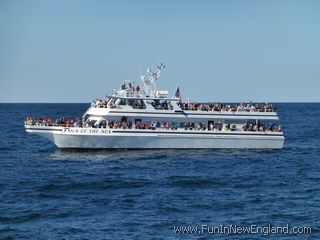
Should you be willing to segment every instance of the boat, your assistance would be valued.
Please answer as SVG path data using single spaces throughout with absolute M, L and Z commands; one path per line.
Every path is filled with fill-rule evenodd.
M 156 83 L 159 79 L 161 71 L 166 67 L 161 63 L 154 70 L 148 69 L 146 76 L 141 76 L 142 86 L 135 86 L 132 80 L 124 81 L 119 90 L 115 90 L 103 100 L 99 99 L 94 100 L 82 117 L 75 120 L 62 118 L 55 121 L 49 118 L 43 118 L 39 119 L 29 118 L 25 121 L 25 128 L 28 133 L 39 135 L 48 139 L 61 149 L 196 149 L 212 149 L 221 148 L 244 149 L 282 149 L 285 141 L 282 126 L 276 124 L 279 120 L 275 105 L 266 103 L 251 103 L 228 104 L 216 102 L 200 103 L 189 100 L 183 101 L 178 87 L 175 96 L 169 97 L 169 91 L 157 89 Z

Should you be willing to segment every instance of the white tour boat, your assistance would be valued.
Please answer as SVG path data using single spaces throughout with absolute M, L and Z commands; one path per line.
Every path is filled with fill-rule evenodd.
M 284 135 L 280 126 L 275 126 L 275 122 L 279 119 L 273 104 L 244 104 L 198 103 L 190 101 L 182 102 L 179 87 L 174 97 L 168 97 L 168 91 L 161 91 L 156 89 L 155 81 L 160 77 L 160 72 L 165 67 L 162 63 L 154 71 L 148 70 L 148 77 L 140 76 L 144 87 L 134 86 L 133 81 L 125 81 L 120 90 L 114 92 L 104 100 L 95 100 L 80 120 L 70 120 L 60 119 L 54 122 L 47 118 L 38 119 L 28 118 L 25 124 L 26 132 L 42 136 L 50 140 L 58 147 L 64 149 L 196 149 L 223 148 L 245 148 L 276 149 L 282 148 L 284 143 Z

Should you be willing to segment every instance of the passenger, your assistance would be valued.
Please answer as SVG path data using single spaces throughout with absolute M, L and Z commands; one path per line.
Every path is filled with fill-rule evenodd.
M 214 130 L 214 124 L 211 122 L 209 126 L 209 128 L 211 131 Z
M 122 124 L 122 128 L 125 129 L 127 128 L 127 125 L 125 121 L 123 121 Z
M 217 125 L 217 129 L 220 131 L 222 130 L 223 126 L 223 124 L 219 121 Z
M 270 123 L 268 129 L 269 131 L 273 131 L 274 130 L 274 126 L 273 123 Z
M 247 122 L 243 127 L 243 131 L 248 131 L 249 125 Z
M 155 122 L 152 123 L 152 130 L 156 130 L 157 124 L 156 120 Z
M 261 124 L 259 128 L 259 131 L 264 131 L 265 130 L 263 124 Z
M 120 126 L 119 125 L 117 121 L 116 120 L 113 127 L 116 129 Z
M 238 104 L 237 111 L 238 112 L 242 112 L 244 109 L 244 107 L 242 103 L 241 102 L 239 106 Z
M 236 124 L 234 122 L 231 126 L 231 131 L 236 131 Z
M 223 131 L 228 131 L 227 125 L 225 124 L 224 123 L 222 130 Z

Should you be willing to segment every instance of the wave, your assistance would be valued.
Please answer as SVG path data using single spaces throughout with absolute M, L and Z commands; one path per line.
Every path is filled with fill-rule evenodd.
M 6 152 L 13 151 L 16 150 L 12 147 L 0 147 L 0 152 Z
M 42 216 L 38 213 L 35 213 L 33 212 L 31 213 L 19 216 L 0 216 L 0 222 L 4 224 L 8 224 L 21 223 L 37 219 L 38 219 Z
M 142 188 L 148 186 L 150 183 L 147 181 L 130 180 L 124 181 L 114 180 L 108 179 L 108 180 L 88 182 L 74 182 L 65 184 L 51 183 L 46 184 L 42 186 L 36 188 L 35 190 L 41 192 L 39 193 L 61 192 L 64 194 L 77 190 L 93 191 L 103 190 L 110 189 L 108 190 L 123 189 Z M 42 197 L 55 197 L 55 195 L 49 195 L 49 196 L 45 194 L 46 195 L 42 195 Z
M 171 186 L 178 187 L 186 187 L 190 188 L 194 187 L 199 188 L 204 188 L 211 187 L 209 188 L 216 187 L 223 187 L 227 185 L 228 184 L 224 181 L 219 180 L 221 179 L 215 178 L 194 177 L 180 176 L 173 176 L 168 178 L 167 184 Z

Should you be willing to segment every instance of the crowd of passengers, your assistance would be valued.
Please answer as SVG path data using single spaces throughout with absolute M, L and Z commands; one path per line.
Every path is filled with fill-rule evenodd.
M 159 101 L 155 101 L 154 103 L 153 101 L 151 105 L 156 109 L 161 110 L 173 110 L 173 107 L 170 101 L 165 101 L 161 102 Z
M 242 129 L 245 131 L 267 131 L 265 130 L 277 132 L 282 132 L 282 128 L 281 125 L 277 126 L 276 126 L 272 123 L 271 123 L 267 126 L 266 126 L 262 123 L 258 122 L 257 124 L 249 123 L 245 124 Z
M 234 123 L 223 124 L 221 121 L 216 124 L 212 122 L 208 125 L 204 123 L 196 123 L 190 122 L 181 124 L 175 123 L 164 122 L 159 125 L 157 121 L 147 122 L 136 122 L 135 124 L 130 121 L 129 122 L 123 121 L 109 121 L 108 127 L 112 129 L 144 129 L 155 130 L 160 127 L 160 129 L 165 130 L 176 130 L 180 129 L 191 130 L 197 130 L 220 131 L 235 131 L 239 130 L 236 124 Z M 265 130 L 271 131 L 282 132 L 281 126 L 275 126 L 272 122 L 266 127 L 263 123 L 258 122 L 257 124 L 249 123 L 245 124 L 242 128 L 243 131 L 267 131 Z M 106 128 L 106 121 L 102 121 L 97 125 L 86 125 L 89 127 Z
M 117 108 L 117 105 L 113 102 L 108 103 L 107 101 L 99 99 L 97 99 L 92 102 L 91 106 L 98 108 Z M 133 104 L 131 104 L 132 107 L 136 109 L 143 109 L 145 108 L 144 104 L 140 101 L 131 100 L 129 101 L 133 101 Z M 120 103 L 120 105 L 124 105 L 126 104 Z M 122 101 L 124 101 L 123 99 Z
M 100 99 L 95 99 L 92 103 L 91 105 L 95 107 L 102 108 L 107 108 L 107 106 L 108 108 L 107 101 Z M 111 108 L 117 107 L 114 105 L 114 106 L 113 105 L 109 106 Z
M 214 125 L 214 122 L 210 122 L 208 125 L 204 123 L 197 123 L 189 122 L 180 124 L 174 123 L 164 122 L 159 125 L 157 121 L 145 122 L 139 122 L 134 123 L 130 121 L 107 121 L 101 121 L 96 124 L 96 121 L 90 121 L 86 123 L 85 122 L 84 127 L 91 128 L 104 128 L 117 129 L 142 129 L 155 130 L 158 128 L 165 130 L 175 130 L 179 129 L 192 130 L 224 131 L 235 131 L 239 130 L 235 123 L 230 124 L 230 123 L 224 125 L 221 121 Z M 45 126 L 51 126 L 74 127 L 83 127 L 82 121 L 78 118 L 74 120 L 75 119 L 71 119 L 59 118 L 54 121 L 50 118 L 45 117 L 38 119 L 33 118 L 29 117 L 31 118 L 27 118 L 26 125 Z M 267 126 L 260 122 L 256 123 L 257 124 L 247 122 L 242 128 L 243 131 L 269 131 L 282 132 L 281 126 L 275 126 L 272 122 Z
M 251 103 L 243 104 L 245 103 L 235 104 L 228 104 L 217 102 L 208 103 L 186 102 L 178 102 L 178 106 L 183 110 L 198 111 L 215 111 L 222 112 L 220 111 L 233 112 L 276 112 L 276 107 L 271 104 L 266 103 L 264 104 L 257 104 Z M 99 99 L 93 100 L 92 106 L 100 108 L 115 108 L 117 107 L 115 103 L 110 103 L 108 106 L 107 101 Z M 153 102 L 152 105 L 155 109 L 172 110 L 173 107 L 170 101 L 164 101 L 160 103 Z M 139 109 L 143 108 L 143 104 L 137 104 L 139 103 L 131 105 L 135 108 Z
M 257 104 L 251 103 L 243 104 L 245 103 L 235 104 L 228 104 L 216 102 L 210 103 L 185 102 L 180 102 L 178 103 L 179 107 L 183 110 L 200 111 L 215 111 L 222 112 L 220 111 L 235 112 L 275 112 L 276 110 L 275 106 L 272 105 L 267 103 L 263 104 Z
M 52 118 L 43 117 L 43 118 L 36 119 L 32 117 L 28 117 L 26 123 L 27 125 L 44 126 L 54 126 L 73 127 L 82 127 L 82 122 L 79 118 L 75 119 L 71 119 L 59 118 L 55 120 L 52 120 Z

